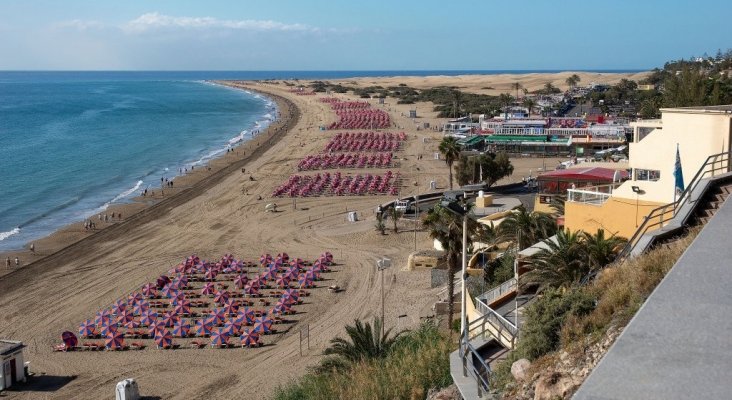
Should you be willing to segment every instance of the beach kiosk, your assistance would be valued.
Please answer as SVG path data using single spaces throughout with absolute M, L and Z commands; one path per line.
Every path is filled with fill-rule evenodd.
M 0 381 L 0 391 L 7 389 L 19 382 L 25 382 L 26 380 L 23 352 L 24 345 L 21 341 L 4 340 L 0 339 L 0 370 L 2 374 Z

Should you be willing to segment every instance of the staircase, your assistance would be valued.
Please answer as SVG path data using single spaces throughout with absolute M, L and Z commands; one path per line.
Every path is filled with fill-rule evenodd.
M 732 153 L 726 152 L 709 156 L 699 169 L 685 190 L 676 201 L 659 207 L 651 211 L 620 253 L 617 259 L 619 263 L 629 257 L 633 257 L 642 254 L 655 245 L 668 241 L 681 234 L 691 226 L 706 224 L 732 191 L 732 172 L 730 172 L 730 161 Z

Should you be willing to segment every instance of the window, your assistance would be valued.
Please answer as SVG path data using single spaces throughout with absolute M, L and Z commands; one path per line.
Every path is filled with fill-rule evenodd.
M 635 180 L 640 181 L 658 181 L 660 178 L 660 172 L 661 171 L 657 170 L 635 169 Z

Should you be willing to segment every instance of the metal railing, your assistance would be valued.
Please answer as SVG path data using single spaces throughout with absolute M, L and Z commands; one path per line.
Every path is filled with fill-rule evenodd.
M 469 340 L 465 340 L 465 338 L 461 338 L 461 345 L 459 349 L 459 354 L 461 359 L 463 370 L 463 376 L 467 377 L 469 373 L 476 380 L 478 396 L 481 397 L 484 391 L 488 391 L 490 387 L 490 377 L 492 372 L 488 363 L 483 358 L 475 347 L 470 344 Z M 471 362 L 468 362 L 468 357 L 471 357 Z M 476 361 L 478 365 L 476 367 Z
M 692 204 L 702 198 L 706 192 L 699 193 L 696 198 L 692 198 L 693 193 L 701 181 L 709 177 L 713 178 L 716 174 L 730 172 L 730 160 L 732 157 L 731 151 L 710 155 L 698 170 L 693 178 L 675 202 L 669 203 L 658 207 L 654 209 L 644 218 L 643 222 L 629 240 L 616 259 L 621 261 L 627 258 L 631 253 L 640 240 L 648 231 L 652 231 L 661 228 L 674 218 L 682 207 L 687 204 Z
M 481 336 L 485 336 L 486 332 L 493 336 L 503 344 L 511 348 L 515 347 L 516 340 L 518 336 L 518 329 L 516 326 L 479 299 L 476 299 L 476 308 L 483 316 L 473 321 L 468 324 L 468 333 L 470 340 Z M 490 325 L 496 333 L 486 329 L 486 324 Z
M 616 183 L 588 187 L 577 189 L 567 189 L 567 201 L 601 205 L 611 197 L 613 190 L 622 185 L 622 182 L 614 182 Z
M 496 299 L 501 297 L 507 293 L 515 292 L 516 290 L 517 281 L 515 277 L 506 281 L 498 286 L 491 289 L 487 291 L 481 295 L 477 297 L 478 300 L 483 302 L 486 304 L 490 304 Z

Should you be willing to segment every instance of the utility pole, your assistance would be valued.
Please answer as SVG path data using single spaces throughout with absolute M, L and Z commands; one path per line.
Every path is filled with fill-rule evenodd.
M 382 331 L 381 333 L 383 338 L 385 331 L 385 305 L 384 282 L 384 270 L 391 267 L 391 260 L 387 258 L 383 258 L 376 261 L 377 270 L 381 272 L 381 325 Z

